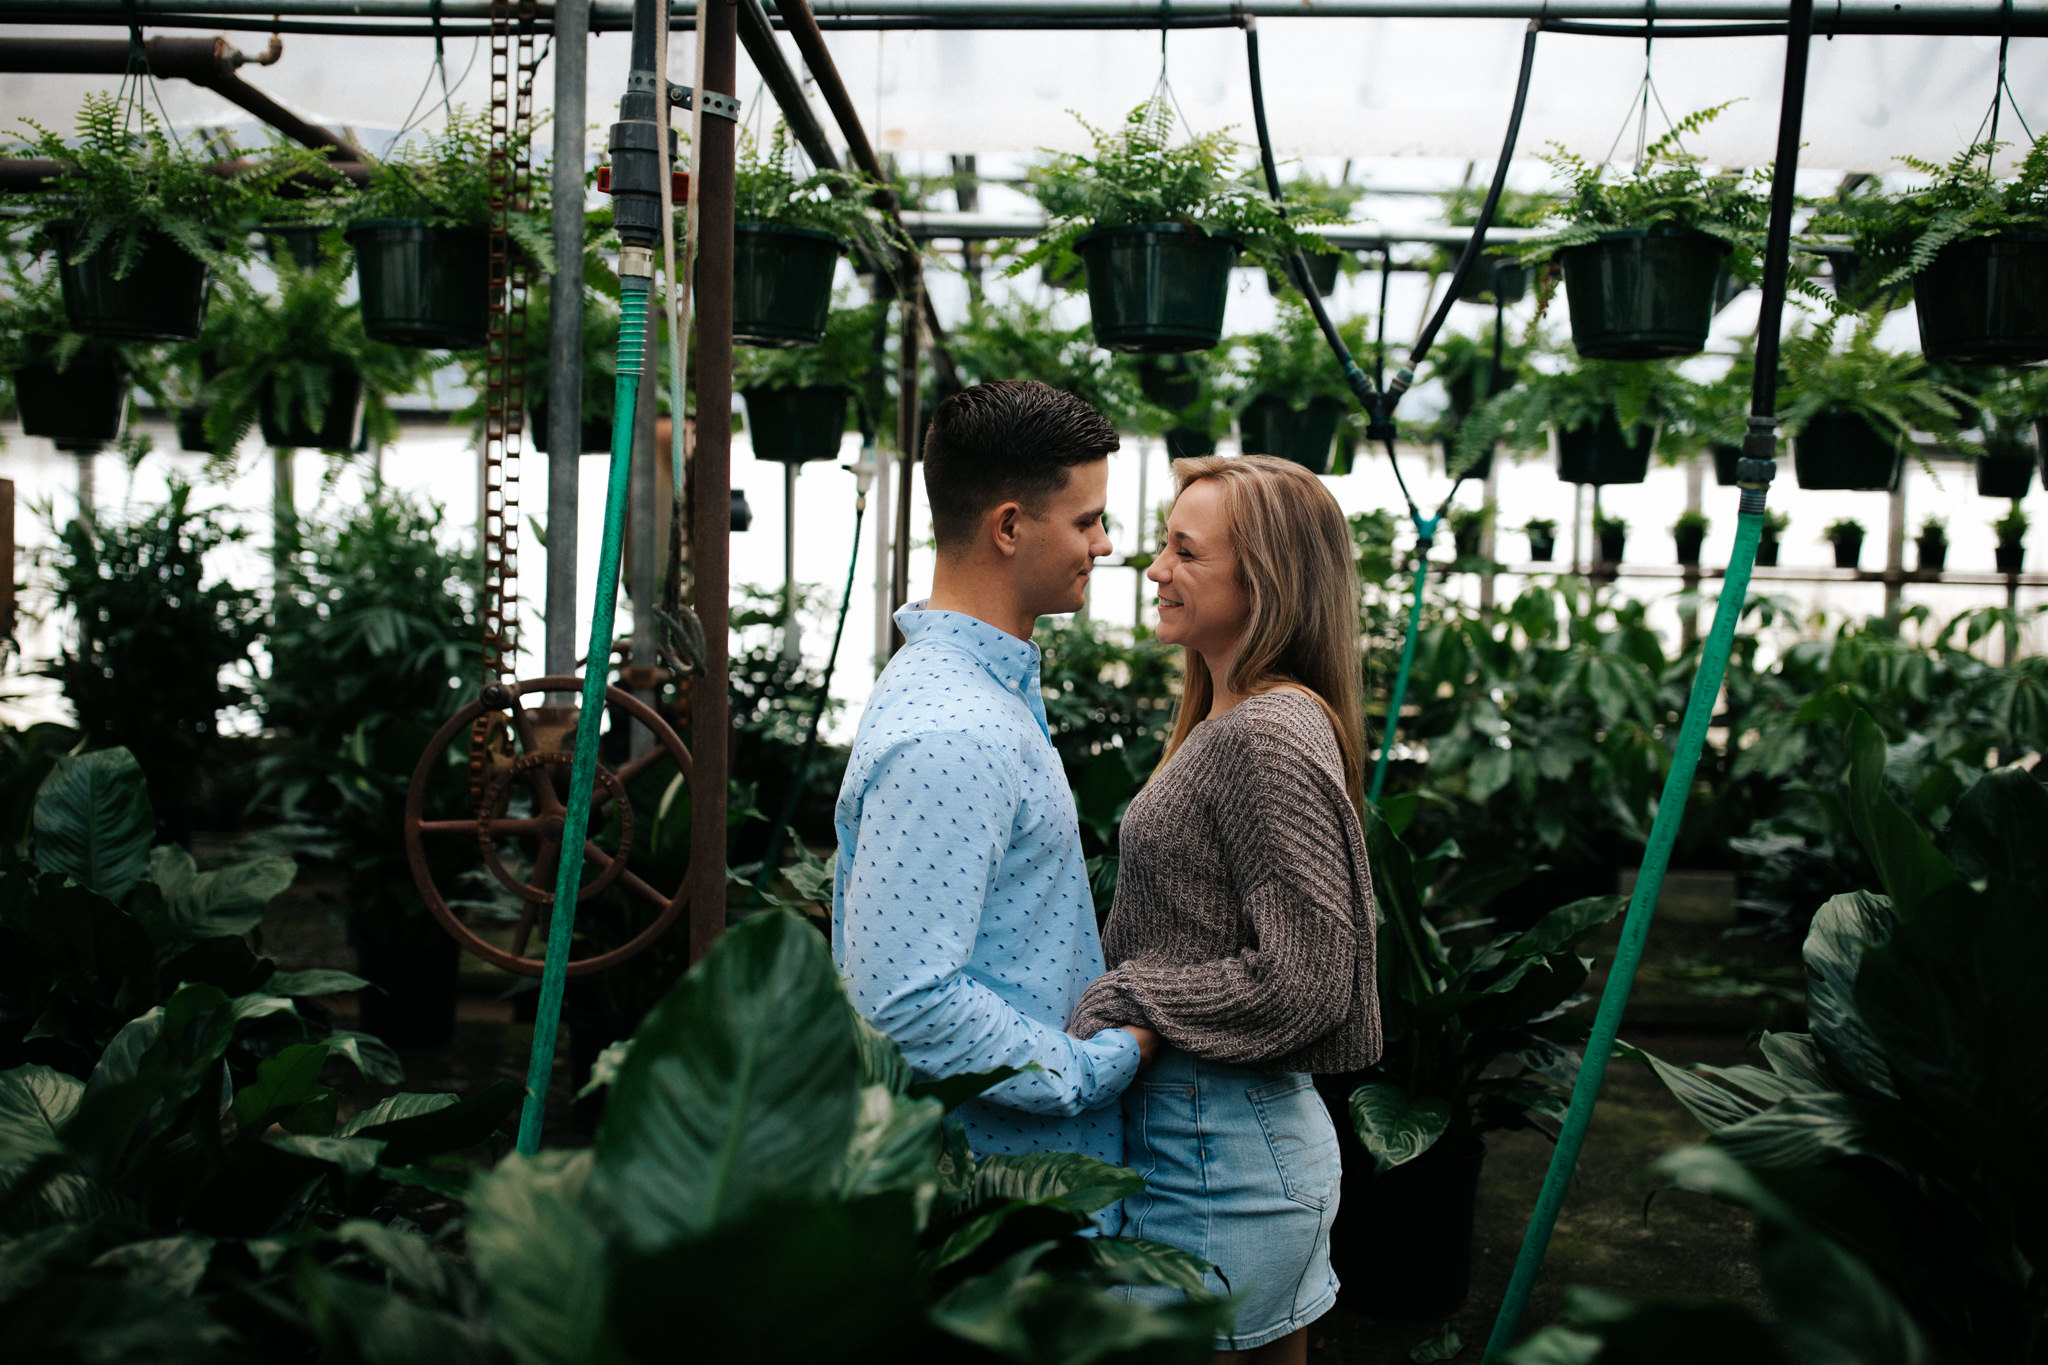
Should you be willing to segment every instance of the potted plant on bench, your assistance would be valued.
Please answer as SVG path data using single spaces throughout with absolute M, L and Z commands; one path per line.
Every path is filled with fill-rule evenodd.
M 1781 542 L 1784 532 L 1789 528 L 1789 516 L 1780 512 L 1766 512 L 1756 553 L 1755 564 L 1759 567 L 1777 567 Z
M 1919 571 L 1923 573 L 1939 573 L 1944 569 L 1948 545 L 1945 533 L 1945 523 L 1940 517 L 1929 517 L 1923 523 L 1916 539 Z
M 1623 560 L 1628 526 L 1622 519 L 1601 514 L 1594 517 L 1594 529 L 1601 564 L 1612 566 L 1619 565 Z
M 1060 154 L 1034 172 L 1034 187 L 1049 222 L 1045 233 L 1007 268 L 1011 275 L 1073 252 L 1085 262 L 1095 340 L 1111 350 L 1146 352 L 1203 351 L 1215 346 L 1221 336 L 1229 277 L 1241 251 L 1257 264 L 1285 275 L 1295 250 L 1320 251 L 1328 248 L 1301 227 L 1334 219 L 1328 211 L 1306 208 L 1289 217 L 1269 198 L 1254 169 L 1239 165 L 1239 146 L 1221 129 L 1176 144 L 1173 110 L 1162 96 L 1140 105 L 1115 130 L 1088 129 L 1094 154 Z
M 1529 543 L 1531 559 L 1536 562 L 1551 562 L 1554 558 L 1557 528 L 1556 520 L 1545 518 L 1532 518 L 1525 523 L 1523 529 Z
M 1515 255 L 1527 265 L 1555 262 L 1562 268 L 1575 348 L 1588 359 L 1641 360 L 1693 355 L 1703 348 L 1717 305 L 1717 280 L 1725 263 L 1735 278 L 1752 279 L 1768 215 L 1767 184 L 1755 174 L 1740 170 L 1709 171 L 1701 158 L 1683 150 L 1682 139 L 1697 133 L 1726 108 L 1725 104 L 1691 114 L 1650 146 L 1631 174 L 1609 182 L 1603 165 L 1593 165 L 1555 145 L 1546 159 L 1568 180 L 1566 191 L 1550 216 L 1560 230 L 1519 244 Z M 1543 294 L 1555 288 L 1556 271 L 1545 272 Z
M 2007 513 L 1991 524 L 1997 536 L 1995 559 L 1997 572 L 2014 576 L 2022 571 L 2024 554 L 2024 536 L 2030 521 L 2015 501 Z
M 1671 529 L 1675 542 L 1677 562 L 1681 566 L 1698 567 L 1701 562 L 1701 555 L 1705 536 L 1710 527 L 1710 520 L 1702 512 L 1689 510 L 1680 514 Z
M 1841 569 L 1855 569 L 1859 568 L 1860 552 L 1866 534 L 1864 526 L 1854 519 L 1844 518 L 1830 522 L 1823 534 L 1833 548 L 1836 568 Z

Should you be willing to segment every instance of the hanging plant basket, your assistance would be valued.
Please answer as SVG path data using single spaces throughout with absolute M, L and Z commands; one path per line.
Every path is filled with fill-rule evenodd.
M 1216 439 L 1204 432 L 1188 428 L 1174 428 L 1165 433 L 1165 441 L 1170 461 L 1188 458 L 1206 458 L 1215 454 L 1217 443 Z
M 1631 484 L 1644 482 L 1657 434 L 1653 426 L 1639 425 L 1626 434 L 1611 410 L 1604 413 L 1596 423 L 1557 431 L 1557 469 L 1560 479 L 1571 483 L 1610 484 Z
M 1346 409 L 1342 403 L 1328 397 L 1313 397 L 1303 409 L 1292 408 L 1284 398 L 1269 393 L 1252 398 L 1239 417 L 1242 453 L 1274 455 L 1300 465 L 1320 475 L 1329 473 L 1336 428 Z
M 1137 366 L 1140 389 L 1146 398 L 1161 407 L 1174 412 L 1183 411 L 1198 400 L 1201 390 L 1200 378 L 1194 371 L 1194 363 L 1184 355 L 1169 354 L 1145 357 Z
M 1455 438 L 1442 441 L 1442 450 L 1446 475 L 1460 474 L 1464 479 L 1482 482 L 1491 476 L 1496 448 L 1490 447 L 1462 470 L 1458 469 Z
M 1944 537 L 1923 534 L 1916 539 L 1919 572 L 1940 572 L 1944 569 L 1948 543 Z
M 1914 276 L 1913 287 L 1923 355 L 1931 362 L 2026 364 L 2048 359 L 2048 232 L 2011 232 L 2000 235 L 1954 242 L 1941 250 L 1927 268 Z
M 326 229 L 316 226 L 295 225 L 263 229 L 266 250 L 272 262 L 288 257 L 302 270 L 316 269 L 327 256 L 321 243 Z
M 391 344 L 427 349 L 474 350 L 487 344 L 489 321 L 489 235 L 481 229 L 431 226 L 420 220 L 378 219 L 351 224 L 346 234 L 356 253 L 363 326 L 369 338 Z
M 2033 451 L 1989 453 L 1976 461 L 1975 474 L 1977 491 L 1980 495 L 2005 499 L 2024 498 L 2033 479 L 2037 465 L 2037 456 Z
M 822 341 L 831 304 L 833 279 L 844 244 L 834 235 L 816 230 L 760 222 L 738 222 L 734 230 L 733 335 L 736 344 L 773 348 L 812 346 Z
M 1220 341 L 1230 273 L 1238 257 L 1238 242 L 1176 223 L 1099 227 L 1079 237 L 1074 248 L 1087 265 L 1088 291 L 1096 344 L 1116 351 L 1161 353 L 1209 350 Z
M 1342 259 L 1339 253 L 1307 253 L 1308 273 L 1319 297 L 1328 298 L 1335 292 Z M 1269 292 L 1273 297 L 1281 297 L 1292 285 L 1292 280 L 1268 269 L 1265 275 Z
M 1503 253 L 1487 252 L 1481 254 L 1459 291 L 1459 299 L 1464 302 L 1483 303 L 1499 302 L 1504 305 L 1514 305 L 1526 295 L 1528 270 Z
M 205 404 L 181 408 L 176 419 L 176 428 L 180 450 L 186 453 L 208 455 L 216 453 L 214 444 L 206 432 L 206 423 L 210 410 Z
M 1716 308 L 1716 280 L 1728 246 L 1718 239 L 1686 228 L 1635 228 L 1604 233 L 1595 241 L 1561 251 L 1574 346 L 1582 357 L 1609 360 L 1646 360 L 1695 355 L 1703 349 Z
M 1824 411 L 1812 417 L 1793 441 L 1794 464 L 1798 487 L 1809 490 L 1848 491 L 1891 491 L 1897 487 L 1903 465 L 1903 443 L 1875 428 L 1859 414 L 1846 411 Z
M 1713 461 L 1717 485 L 1725 487 L 1735 486 L 1738 481 L 1738 464 L 1743 455 L 1741 446 L 1715 442 L 1708 446 Z
M 743 391 L 755 458 L 790 464 L 836 459 L 845 429 L 850 390 L 840 385 L 816 385 L 799 387 L 748 388 Z
M 2003 574 L 2016 575 L 2023 571 L 2024 555 L 2024 545 L 2010 545 L 2001 543 L 1995 546 L 1994 553 L 1996 572 Z
M 259 423 L 264 441 L 273 448 L 349 451 L 356 447 L 363 409 L 363 387 L 360 375 L 352 369 L 337 367 L 330 374 L 328 399 L 318 427 L 309 422 L 302 403 L 280 400 L 273 381 L 265 381 L 261 393 Z
M 60 282 L 66 313 L 72 330 L 91 336 L 137 341 L 189 340 L 200 335 L 211 284 L 209 267 L 171 239 L 155 232 L 144 233 L 142 249 L 125 278 L 115 279 L 119 249 L 111 238 L 83 260 L 74 258 L 84 225 L 72 220 L 54 227 L 61 259 Z
M 82 353 L 62 372 L 47 364 L 23 366 L 15 371 L 15 387 L 24 435 L 71 443 L 90 443 L 95 447 L 119 438 L 126 415 L 131 377 L 125 366 L 98 364 Z
M 580 417 L 579 453 L 610 453 L 613 421 L 607 416 L 593 415 L 586 409 Z M 549 453 L 549 402 L 545 398 L 529 402 L 527 435 L 535 451 L 542 454 Z

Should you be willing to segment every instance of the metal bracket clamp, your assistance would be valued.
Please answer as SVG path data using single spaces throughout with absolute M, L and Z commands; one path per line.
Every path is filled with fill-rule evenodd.
M 742 102 L 735 97 L 711 91 L 702 92 L 701 110 L 704 114 L 738 122 Z M 668 100 L 672 106 L 684 109 L 697 108 L 697 93 L 689 86 L 671 83 L 668 87 Z

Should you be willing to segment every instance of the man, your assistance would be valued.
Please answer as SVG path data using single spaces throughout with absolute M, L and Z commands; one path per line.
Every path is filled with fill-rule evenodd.
M 1088 1040 L 1067 1036 L 1063 1027 L 1083 988 L 1104 970 L 1071 792 L 1049 739 L 1033 630 L 1038 617 L 1080 609 L 1094 560 L 1112 550 L 1103 525 L 1109 454 L 1119 443 L 1113 427 L 1084 400 L 1036 381 L 1002 381 L 971 387 L 937 407 L 922 455 L 938 553 L 931 597 L 896 613 L 906 643 L 883 671 L 862 718 L 836 808 L 833 949 L 855 1006 L 898 1044 L 921 1079 L 1032 1065 L 958 1111 L 977 1153 L 1074 1151 L 1121 1164 L 1120 1094 L 1157 1045 L 1155 1034 L 1138 1027 L 1105 1029 Z

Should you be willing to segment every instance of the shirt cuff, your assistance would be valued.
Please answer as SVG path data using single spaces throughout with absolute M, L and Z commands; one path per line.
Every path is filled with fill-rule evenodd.
M 1088 1055 L 1091 1065 L 1094 1095 L 1082 1106 L 1086 1109 L 1105 1107 L 1116 1101 L 1137 1075 L 1141 1060 L 1141 1051 L 1137 1039 L 1123 1027 L 1109 1027 L 1076 1045 Z

